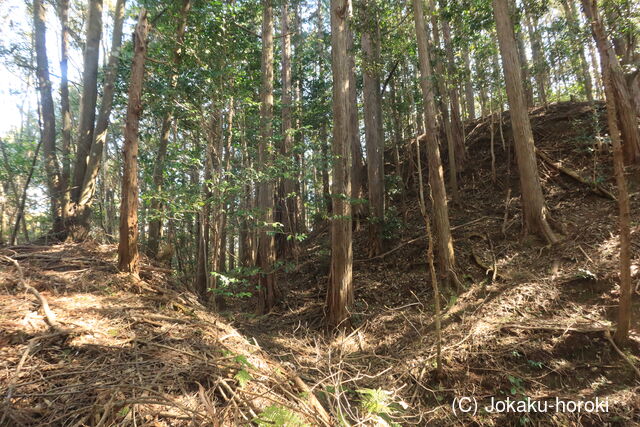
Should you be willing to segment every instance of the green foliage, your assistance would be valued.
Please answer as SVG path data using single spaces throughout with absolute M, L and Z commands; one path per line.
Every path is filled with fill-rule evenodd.
M 392 393 L 382 389 L 369 389 L 368 388 L 355 390 L 361 395 L 360 404 L 361 408 L 368 414 L 375 415 L 379 417 L 389 425 L 395 427 L 401 425 L 393 421 L 392 416 L 396 414 L 402 410 L 402 408 L 391 400 Z
M 257 417 L 251 421 L 259 427 L 303 427 L 310 426 L 309 424 L 304 422 L 300 416 L 288 408 L 274 404 L 264 409 Z
M 514 395 L 514 396 L 518 394 L 522 395 L 526 395 L 526 391 L 524 388 L 522 379 L 511 375 L 508 375 L 507 377 L 511 385 L 509 390 L 510 394 Z
M 243 369 L 239 370 L 234 376 L 234 377 L 238 382 L 240 388 L 242 388 L 249 382 L 253 379 L 253 378 L 247 370 Z
M 401 230 L 405 227 L 405 225 L 395 206 L 388 206 L 385 212 L 385 216 L 383 224 L 383 239 L 390 240 L 397 239 L 400 235 Z

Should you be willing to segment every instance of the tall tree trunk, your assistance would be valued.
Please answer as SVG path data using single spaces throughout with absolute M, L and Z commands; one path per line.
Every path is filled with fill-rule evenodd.
M 602 59 L 602 69 L 604 86 L 606 98 L 609 133 L 613 148 L 614 173 L 617 186 L 618 196 L 620 238 L 620 295 L 617 319 L 617 326 L 614 338 L 618 345 L 623 346 L 627 344 L 631 322 L 631 261 L 630 238 L 630 204 L 625 175 L 622 145 L 618 126 L 619 114 L 617 114 L 616 95 L 615 87 L 612 80 L 612 71 L 608 61 Z
M 525 232 L 529 232 L 541 235 L 550 243 L 554 243 L 558 240 L 547 220 L 547 212 L 538 173 L 533 135 L 527 109 L 521 76 L 521 69 L 518 54 L 518 50 L 512 22 L 509 13 L 508 0 L 493 0 L 493 10 L 497 28 L 497 33 L 505 78 L 510 110 L 514 141 L 520 180 Z
M 60 68 L 60 96 L 62 123 L 61 153 L 62 159 L 61 186 L 64 192 L 63 212 L 68 213 L 70 198 L 69 188 L 71 169 L 70 165 L 71 161 L 71 131 L 72 125 L 70 104 L 69 97 L 68 74 L 68 56 L 69 34 L 68 18 L 69 12 L 69 0 L 60 0 L 58 10 L 61 29 L 61 45 Z
M 103 4 L 102 0 L 89 0 L 88 19 L 86 29 L 86 41 L 84 51 L 84 66 L 82 80 L 82 94 L 80 102 L 80 108 L 78 136 L 71 194 L 72 208 L 70 219 L 73 223 L 70 227 L 70 234 L 74 239 L 79 240 L 86 238 L 88 231 L 88 217 L 84 211 L 85 206 L 80 205 L 82 189 L 94 135 L 98 89 L 97 85 L 101 34 L 102 36 L 102 12 Z
M 304 135 L 302 127 L 303 113 L 303 106 L 304 64 L 302 58 L 303 54 L 302 47 L 303 40 L 302 31 L 302 25 L 300 15 L 302 4 L 298 3 L 295 10 L 293 49 L 296 60 L 296 65 L 294 69 L 294 106 L 295 115 L 294 126 L 296 130 L 294 141 L 297 147 L 302 146 L 304 139 Z M 304 201 L 306 200 L 306 181 L 307 173 L 305 169 L 305 153 L 301 150 L 295 150 L 294 157 L 298 175 L 298 179 L 295 186 L 296 194 L 295 202 L 296 204 L 295 215 L 296 233 L 302 233 L 306 232 L 306 209 Z M 299 246 L 296 242 L 293 255 L 297 256 L 299 252 Z
M 468 47 L 465 43 L 462 50 L 465 69 L 465 94 L 467 114 L 467 119 L 475 119 L 476 115 L 474 94 L 472 80 L 471 67 Z
M 332 187 L 333 209 L 331 220 L 331 262 L 327 295 L 327 324 L 328 328 L 348 327 L 350 323 L 349 316 L 350 307 L 353 301 L 352 264 L 353 260 L 352 243 L 351 194 L 351 184 L 352 128 L 350 123 L 352 106 L 351 89 L 351 61 L 348 50 L 351 45 L 351 33 L 348 27 L 351 11 L 351 0 L 331 0 L 330 7 L 331 33 L 331 60 L 333 80 L 333 134 L 332 151 L 334 158 Z
M 105 75 L 103 93 L 89 154 L 88 161 L 75 207 L 77 219 L 79 225 L 78 230 L 81 238 L 88 232 L 90 211 L 96 189 L 96 182 L 99 171 L 108 128 L 115 90 L 115 83 L 118 71 L 120 50 L 122 39 L 125 5 L 125 0 L 118 0 L 116 4 L 111 47 Z
M 350 82 L 349 87 L 350 106 L 349 111 L 349 135 L 351 143 L 351 198 L 354 200 L 360 200 L 364 198 L 364 184 L 365 168 L 359 132 L 360 132 L 358 104 L 357 83 L 354 57 L 352 53 L 354 44 L 353 33 L 350 27 L 347 27 L 349 45 L 348 49 L 349 71 Z M 351 204 L 352 215 L 352 219 L 354 230 L 360 230 L 361 226 L 361 220 L 365 215 L 365 205 L 361 203 Z
M 538 95 L 538 100 L 546 107 L 548 103 L 546 93 L 550 85 L 548 77 L 547 65 L 542 48 L 542 41 L 538 27 L 538 18 L 529 11 L 527 10 L 525 18 L 531 46 L 533 64 L 534 78 L 536 83 Z
M 517 25 L 512 32 L 514 33 L 521 72 L 521 80 L 523 83 L 523 90 L 525 95 L 526 105 L 527 107 L 531 107 L 534 105 L 533 88 L 531 81 L 530 71 L 523 37 L 521 29 L 523 25 Z M 509 7 L 510 16 L 513 17 L 513 22 L 521 23 L 521 14 L 515 0 L 509 0 L 508 8 Z
M 257 311 L 262 314 L 268 313 L 275 305 L 279 298 L 279 293 L 276 280 L 275 264 L 276 256 L 275 243 L 273 234 L 274 198 L 274 186 L 272 177 L 264 176 L 258 184 L 258 208 L 260 212 L 261 228 L 259 232 L 257 261 L 260 268 L 260 287 Z M 261 135 L 258 153 L 258 162 L 263 173 L 268 174 L 272 160 L 271 156 L 273 131 L 273 79 L 274 75 L 273 64 L 273 15 L 272 0 L 263 0 L 262 47 L 261 73 L 262 79 L 260 117 L 261 121 Z
M 324 207 L 329 215 L 332 211 L 332 201 L 330 193 L 330 189 L 329 170 L 330 170 L 328 132 L 326 120 L 322 120 L 318 133 L 320 148 L 322 187 Z M 323 62 L 324 52 L 323 39 L 324 35 L 323 28 L 323 0 L 317 0 L 316 19 L 317 54 L 318 80 L 323 83 L 325 79 L 324 60 Z
M 423 103 L 425 134 L 420 137 L 426 144 L 430 186 L 436 237 L 436 254 L 438 262 L 438 266 L 444 285 L 448 286 L 450 277 L 453 275 L 455 267 L 455 256 L 449 223 L 447 199 L 440 156 L 438 136 L 436 129 L 436 108 L 433 83 L 433 76 L 428 51 L 428 42 L 422 0 L 413 0 L 414 17 L 417 40 L 420 71 L 421 76 L 420 80 L 423 97 Z M 422 174 L 421 169 L 417 173 Z
M 144 68 L 145 56 L 147 48 L 146 43 L 148 29 L 146 9 L 141 9 L 134 35 L 134 55 L 132 63 L 125 130 L 124 129 L 123 169 L 120 214 L 120 234 L 118 252 L 118 268 L 123 271 L 135 274 L 139 273 L 138 236 L 138 222 L 137 218 L 138 196 L 137 162 L 138 148 L 138 132 L 140 116 L 142 111 L 142 92 L 144 76 Z
M 247 213 L 253 210 L 254 206 L 254 201 L 252 183 L 248 180 L 244 185 L 241 203 L 242 210 L 246 213 L 241 217 L 239 240 L 239 262 L 241 267 L 251 267 L 255 265 L 255 256 L 254 233 L 252 228 L 250 228 L 250 224 Z M 243 113 L 242 119 L 241 135 L 240 133 L 242 151 L 241 149 L 243 168 L 250 169 L 253 167 L 248 150 L 246 136 L 246 130 L 245 113 Z
M 384 149 L 382 113 L 379 70 L 381 66 L 380 61 L 380 44 L 376 5 L 371 1 L 365 0 L 363 4 L 363 16 L 366 20 L 362 31 L 361 42 L 363 54 L 363 90 L 364 104 L 365 138 L 367 154 L 367 163 L 369 211 L 369 256 L 376 256 L 383 252 L 382 229 L 384 219 Z
M 202 302 L 206 304 L 211 300 L 209 297 L 209 290 L 212 289 L 211 282 L 213 278 L 210 273 L 213 271 L 210 265 L 211 255 L 210 251 L 211 237 L 216 238 L 219 236 L 211 236 L 212 226 L 211 203 L 214 187 L 212 183 L 214 164 L 214 159 L 217 155 L 217 137 L 216 128 L 218 125 L 218 112 L 215 106 L 212 109 L 211 130 L 207 137 L 207 147 L 205 153 L 205 158 L 204 179 L 201 188 L 201 195 L 203 203 L 202 208 L 198 214 L 197 255 L 196 261 L 195 288 L 199 295 Z
M 292 81 L 291 58 L 291 35 L 289 31 L 289 21 L 288 0 L 282 0 L 281 17 L 282 49 L 282 107 L 281 111 L 283 139 L 280 152 L 285 159 L 296 160 L 292 153 L 294 139 L 292 133 L 293 129 L 292 108 Z M 296 241 L 295 237 L 298 227 L 296 221 L 298 217 L 297 210 L 298 206 L 295 183 L 292 177 L 293 173 L 289 173 L 283 178 L 279 198 L 283 229 L 279 240 L 280 252 L 285 259 L 295 252 Z
M 55 112 L 52 94 L 52 87 L 49 74 L 48 61 L 46 42 L 45 8 L 42 0 L 33 0 L 34 31 L 37 67 L 36 72 L 38 83 L 38 90 L 40 94 L 42 124 L 41 129 L 45 170 L 47 177 L 47 185 L 50 198 L 53 222 L 53 233 L 60 238 L 64 229 L 62 208 L 64 197 L 57 156 L 56 149 Z
M 449 165 L 449 183 L 451 191 L 452 202 L 457 203 L 458 199 L 457 169 L 456 148 L 456 142 L 450 118 L 449 109 L 449 93 L 446 87 L 444 60 L 438 56 L 438 50 L 440 47 L 440 37 L 439 22 L 434 0 L 428 0 L 428 14 L 431 18 L 433 41 L 432 45 L 428 45 L 430 40 L 426 39 L 428 55 L 435 64 L 437 88 L 439 99 L 438 103 L 441 114 L 441 123 L 444 129 L 447 142 L 447 150 Z M 438 119 L 436 114 L 433 119 Z
M 575 42 L 574 47 L 578 56 L 580 64 L 580 72 L 578 77 L 581 81 L 584 87 L 587 99 L 590 103 L 594 101 L 593 92 L 593 86 L 588 63 L 586 59 L 584 44 L 583 44 L 580 36 L 581 32 L 580 24 L 574 2 L 574 0 L 561 0 L 565 15 Z M 597 68 L 593 69 L 597 72 Z
M 447 60 L 447 81 L 449 89 L 449 96 L 451 111 L 450 115 L 452 135 L 454 143 L 455 151 L 456 172 L 461 174 L 466 156 L 466 149 L 464 143 L 463 126 L 460 111 L 460 96 L 458 90 L 459 83 L 454 77 L 456 73 L 456 66 L 454 56 L 454 50 L 451 38 L 451 29 L 448 21 L 443 16 L 442 20 L 443 36 Z
M 157 255 L 159 244 L 162 234 L 162 217 L 163 206 L 161 192 L 162 194 L 164 164 L 166 156 L 169 141 L 170 131 L 173 121 L 173 109 L 170 105 L 167 111 L 164 115 L 162 123 L 162 130 L 158 147 L 158 152 L 155 160 L 152 178 L 154 196 L 151 201 L 151 211 L 154 216 L 149 225 L 148 255 L 153 258 Z M 170 86 L 172 90 L 177 86 L 178 70 L 182 61 L 182 47 L 188 15 L 191 8 L 191 0 L 183 0 L 180 9 L 175 38 L 175 45 L 173 51 L 173 56 L 174 72 L 170 78 Z M 166 102 L 172 103 L 171 99 Z
M 616 105 L 619 127 L 622 137 L 625 164 L 637 166 L 640 161 L 640 139 L 634 105 L 619 61 L 609 40 L 599 13 L 596 0 L 582 0 L 584 13 L 590 23 L 592 33 L 600 54 L 600 61 L 602 69 L 608 68 L 610 72 L 609 76 L 614 95 L 613 99 Z M 634 176 L 639 173 L 636 169 Z

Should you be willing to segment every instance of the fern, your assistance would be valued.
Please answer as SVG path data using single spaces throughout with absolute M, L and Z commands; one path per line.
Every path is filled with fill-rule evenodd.
M 271 405 L 263 410 L 263 412 L 257 417 L 252 420 L 258 427 L 310 427 L 310 425 L 304 422 L 298 415 L 287 408 L 276 405 Z

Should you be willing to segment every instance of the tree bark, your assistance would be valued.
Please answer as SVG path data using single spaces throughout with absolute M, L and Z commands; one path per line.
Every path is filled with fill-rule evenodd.
M 168 147 L 170 132 L 173 121 L 173 99 L 166 101 L 170 104 L 163 117 L 162 124 L 162 130 L 158 147 L 158 152 L 155 160 L 152 178 L 154 196 L 151 202 L 151 211 L 154 215 L 154 219 L 149 224 L 148 254 L 151 258 L 155 258 L 157 254 L 162 233 L 162 216 L 163 206 L 161 192 L 162 194 L 164 164 Z M 175 38 L 175 45 L 173 51 L 173 56 L 174 72 L 170 77 L 170 88 L 173 90 L 177 86 L 178 70 L 182 61 L 182 47 L 189 12 L 191 8 L 191 0 L 183 0 L 180 9 Z
M 618 58 L 609 40 L 599 13 L 596 0 L 582 0 L 584 13 L 590 23 L 592 33 L 600 55 L 600 60 L 602 69 L 608 68 L 609 76 L 614 95 L 613 99 L 616 105 L 619 128 L 622 136 L 625 165 L 637 167 L 640 162 L 640 139 L 633 101 Z M 637 169 L 633 175 L 637 175 Z
M 525 15 L 527 29 L 530 39 L 534 71 L 534 77 L 537 89 L 539 102 L 546 106 L 548 105 L 547 96 L 547 91 L 550 85 L 548 77 L 547 64 L 542 51 L 542 42 L 538 27 L 538 18 L 529 11 L 527 11 Z
M 71 130 L 72 126 L 69 96 L 68 75 L 68 60 L 69 28 L 68 24 L 69 4 L 69 0 L 60 0 L 58 13 L 61 27 L 61 46 L 60 69 L 60 90 L 62 137 L 61 155 L 62 159 L 61 186 L 64 192 L 63 212 L 67 213 L 70 201 L 70 189 L 69 189 L 71 169 L 70 165 L 71 161 Z
M 366 173 L 359 133 L 360 129 L 359 120 L 357 84 L 355 65 L 355 60 L 353 54 L 354 44 L 353 33 L 350 27 L 347 26 L 349 46 L 347 52 L 349 64 L 349 76 L 350 80 L 349 89 L 350 104 L 349 113 L 349 135 L 351 143 L 351 198 L 359 201 L 351 205 L 354 230 L 358 231 L 361 227 L 361 220 L 366 214 L 365 204 L 359 202 L 364 197 L 364 177 Z
M 284 158 L 295 164 L 295 157 L 292 153 L 294 140 L 293 136 L 292 99 L 291 40 L 291 35 L 289 31 L 289 21 L 288 0 L 282 0 L 281 17 L 282 49 L 281 57 L 282 83 L 282 107 L 281 111 L 283 140 L 280 151 Z M 283 228 L 279 241 L 280 252 L 285 259 L 295 252 L 296 242 L 295 236 L 298 231 L 297 220 L 298 216 L 297 211 L 298 206 L 295 182 L 292 177 L 294 171 L 290 171 L 282 180 L 279 197 L 281 216 Z
M 447 62 L 447 77 L 450 105 L 450 114 L 452 133 L 455 151 L 456 172 L 461 174 L 466 156 L 466 149 L 464 143 L 463 126 L 460 111 L 460 96 L 458 90 L 459 83 L 455 80 L 456 68 L 453 44 L 451 40 L 451 29 L 448 21 L 443 16 L 442 20 L 443 34 L 443 39 L 445 47 Z
M 82 82 L 82 93 L 80 105 L 78 136 L 71 195 L 73 207 L 72 217 L 84 217 L 84 212 L 75 212 L 80 206 L 81 193 L 94 135 L 96 113 L 98 68 L 99 64 L 100 44 L 102 32 L 102 10 L 103 4 L 102 0 L 90 0 L 89 5 L 84 54 L 84 64 Z M 88 226 L 85 224 L 79 224 L 78 234 L 75 230 L 72 237 L 80 239 L 84 238 L 83 233 Z
M 436 237 L 436 254 L 440 274 L 443 279 L 443 284 L 448 287 L 450 276 L 454 273 L 455 265 L 455 258 L 449 223 L 447 199 L 440 156 L 438 136 L 436 129 L 436 108 L 433 83 L 433 76 L 428 53 L 428 43 L 422 0 L 413 0 L 414 17 L 417 40 L 420 71 L 421 76 L 420 80 L 423 97 L 424 120 L 425 134 L 420 137 L 426 143 L 429 174 L 429 182 L 433 206 Z M 421 169 L 417 173 L 422 174 Z
M 258 313 L 265 314 L 272 310 L 279 298 L 275 269 L 276 251 L 273 233 L 274 212 L 274 190 L 273 177 L 263 176 L 258 185 L 258 208 L 260 212 L 260 225 L 257 260 L 260 268 L 259 279 Z M 271 155 L 273 143 L 273 80 L 274 76 L 273 61 L 274 52 L 273 37 L 273 13 L 272 0 L 263 0 L 262 47 L 261 73 L 262 79 L 260 116 L 261 122 L 261 135 L 258 153 L 258 162 L 263 173 L 268 174 L 272 159 Z
M 436 78 L 434 75 L 437 86 L 436 86 L 439 97 L 438 105 L 441 113 L 440 120 L 445 132 L 447 143 L 447 152 L 449 164 L 449 183 L 451 194 L 452 202 L 457 203 L 458 199 L 457 167 L 456 148 L 457 144 L 453 129 L 449 112 L 449 93 L 447 89 L 446 75 L 444 58 L 438 57 L 438 49 L 440 46 L 440 37 L 439 22 L 434 0 L 428 0 L 428 14 L 431 18 L 431 22 L 433 39 L 433 43 L 429 44 L 428 37 L 426 41 L 428 55 L 435 64 Z M 436 114 L 433 120 L 437 120 L 438 116 Z M 425 116 L 425 121 L 428 120 Z
M 148 29 L 146 9 L 141 9 L 134 34 L 134 55 L 132 63 L 124 137 L 123 160 L 123 171 L 120 212 L 120 232 L 118 252 L 118 270 L 138 275 L 139 270 L 138 237 L 138 220 L 137 216 L 138 200 L 137 160 L 138 152 L 138 132 L 140 116 L 142 111 L 142 92 L 144 77 L 144 65 L 147 46 L 146 41 Z
M 333 175 L 332 188 L 333 212 L 331 218 L 331 262 L 326 302 L 327 306 L 327 326 L 331 329 L 350 326 L 350 308 L 353 302 L 352 266 L 353 260 L 352 245 L 351 190 L 351 160 L 352 152 L 351 109 L 355 107 L 352 103 L 351 90 L 351 62 L 348 51 L 351 44 L 351 34 L 348 27 L 351 11 L 351 0 L 331 0 L 330 7 L 331 33 L 331 61 L 333 80 L 333 133 L 332 152 L 334 159 L 332 171 Z
M 37 67 L 36 72 L 38 83 L 38 90 L 40 94 L 42 124 L 41 131 L 45 170 L 47 177 L 47 185 L 50 198 L 53 223 L 53 232 L 56 237 L 63 238 L 63 212 L 62 208 L 64 196 L 56 150 L 55 112 L 52 94 L 52 87 L 49 74 L 47 50 L 46 45 L 46 26 L 45 21 L 46 15 L 43 0 L 33 0 L 34 31 Z
M 622 146 L 618 124 L 619 116 L 616 111 L 615 92 L 611 76 L 611 68 L 606 65 L 608 61 L 602 61 L 603 80 L 606 98 L 609 133 L 612 142 L 614 171 L 618 193 L 619 222 L 620 234 L 620 257 L 619 261 L 620 271 L 620 295 L 617 319 L 617 325 L 614 340 L 618 346 L 624 346 L 628 343 L 631 320 L 631 274 L 630 205 L 624 169 L 624 163 Z
M 571 30 L 575 43 L 575 49 L 579 59 L 580 65 L 580 70 L 579 77 L 585 89 L 585 94 L 589 102 L 594 102 L 593 91 L 593 86 L 588 63 L 586 59 L 585 50 L 580 35 L 581 31 L 580 24 L 576 10 L 575 5 L 573 0 L 561 0 L 567 22 Z
M 89 222 L 90 210 L 96 190 L 96 182 L 99 171 L 110 118 L 115 90 L 115 83 L 118 70 L 120 50 L 122 39 L 125 5 L 125 0 L 118 0 L 116 3 L 111 47 L 105 75 L 103 93 L 92 142 L 89 152 L 88 161 L 79 194 L 79 198 L 75 201 L 76 219 L 79 224 L 77 237 L 84 238 L 89 228 Z
M 365 21 L 361 39 L 361 43 L 363 54 L 363 90 L 364 104 L 365 138 L 367 154 L 367 165 L 369 213 L 369 257 L 376 256 L 383 252 L 383 243 L 382 228 L 384 220 L 384 154 L 383 123 L 380 87 L 380 45 L 376 6 L 370 1 L 365 0 L 363 4 L 363 17 Z
M 468 46 L 465 44 L 462 51 L 463 55 L 463 59 L 465 67 L 465 94 L 467 114 L 467 119 L 473 120 L 476 116 L 475 105 L 475 101 L 472 80 L 471 67 Z
M 547 212 L 538 173 L 533 136 L 524 93 L 517 44 L 509 11 L 508 0 L 493 0 L 493 11 L 496 22 L 498 39 L 502 60 L 510 109 L 514 141 L 520 180 L 524 221 L 524 231 L 542 235 L 549 243 L 555 243 L 558 239 L 552 230 L 547 219 Z

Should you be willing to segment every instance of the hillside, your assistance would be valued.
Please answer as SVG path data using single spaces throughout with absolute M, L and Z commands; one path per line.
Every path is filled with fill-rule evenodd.
M 462 176 L 461 204 L 450 209 L 460 278 L 465 287 L 458 296 L 443 301 L 444 373 L 434 376 L 433 298 L 427 278 L 423 226 L 411 194 L 404 213 L 398 205 L 402 225 L 387 245 L 388 253 L 366 260 L 367 230 L 354 233 L 354 270 L 355 296 L 354 329 L 338 335 L 327 334 L 322 323 L 329 261 L 327 228 L 320 226 L 305 243 L 295 268 L 279 276 L 286 298 L 269 315 L 256 316 L 245 299 L 228 298 L 226 311 L 215 315 L 199 304 L 194 294 L 170 277 L 167 270 L 144 262 L 140 281 L 116 272 L 114 246 L 94 243 L 7 247 L 2 249 L 0 341 L 3 398 L 0 425 L 304 425 L 338 425 L 339 418 L 353 425 L 596 425 L 632 425 L 640 423 L 640 380 L 629 363 L 640 364 L 640 307 L 635 306 L 631 346 L 622 358 L 606 339 L 617 304 L 616 203 L 543 163 L 539 163 L 550 213 L 563 230 L 562 243 L 552 246 L 521 234 L 517 178 L 508 176 L 505 150 L 497 132 L 495 142 L 497 181 L 492 183 L 487 119 L 467 124 L 469 162 Z M 591 150 L 593 111 L 588 104 L 564 103 L 531 112 L 539 150 L 585 177 L 591 176 L 594 162 Z M 451 408 L 453 400 L 467 395 L 487 403 L 489 398 L 586 400 L 609 399 L 608 412 L 455 415 Z M 53 317 L 48 319 L 33 294 L 24 292 L 21 276 L 47 300 Z M 600 152 L 596 177 L 609 176 L 609 153 Z M 637 222 L 633 223 L 634 246 L 640 245 Z M 640 208 L 637 193 L 632 194 L 633 211 Z M 613 192 L 608 178 L 598 184 Z M 18 261 L 21 272 L 6 257 Z M 506 147 L 512 143 L 505 132 Z

